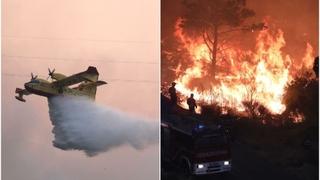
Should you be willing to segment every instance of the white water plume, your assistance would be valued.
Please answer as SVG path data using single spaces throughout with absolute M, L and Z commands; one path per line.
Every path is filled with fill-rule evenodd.
M 54 97 L 48 99 L 49 105 L 49 112 L 50 118 L 54 127 L 52 131 L 54 135 L 53 145 L 58 148 L 65 150 L 80 150 L 85 152 L 89 156 L 93 156 L 101 152 L 105 152 L 116 147 L 127 144 L 138 150 L 142 149 L 148 145 L 153 144 L 158 142 L 158 124 L 155 122 L 146 121 L 142 118 L 132 117 L 127 114 L 104 106 L 98 105 L 89 99 L 76 97 Z

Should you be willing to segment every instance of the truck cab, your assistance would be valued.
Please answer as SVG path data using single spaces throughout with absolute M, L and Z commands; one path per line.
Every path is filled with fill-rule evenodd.
M 162 116 L 161 121 L 161 144 L 162 160 L 172 163 L 189 173 L 195 175 L 202 175 L 226 172 L 231 171 L 232 162 L 231 161 L 231 153 L 228 139 L 222 127 L 212 124 L 207 124 L 200 121 L 196 118 L 187 116 L 182 117 L 177 115 L 169 115 L 167 116 Z

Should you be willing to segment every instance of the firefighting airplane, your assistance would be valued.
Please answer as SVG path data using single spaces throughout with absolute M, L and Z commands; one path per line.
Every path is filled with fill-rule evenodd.
M 34 94 L 46 97 L 51 97 L 59 95 L 87 96 L 92 99 L 95 99 L 96 91 L 97 86 L 108 84 L 104 81 L 99 81 L 98 79 L 99 73 L 95 67 L 90 66 L 86 71 L 75 74 L 68 77 L 64 75 L 59 73 L 55 73 L 55 69 L 51 70 L 49 69 L 49 76 L 53 80 L 50 82 L 47 80 L 38 78 L 38 76 L 34 76 L 31 72 L 31 81 L 24 84 L 25 89 L 16 88 L 15 94 L 16 93 L 19 95 L 14 97 L 20 101 L 24 102 L 26 101 L 23 97 L 23 95 L 27 95 Z M 68 87 L 74 85 L 80 83 L 77 87 Z

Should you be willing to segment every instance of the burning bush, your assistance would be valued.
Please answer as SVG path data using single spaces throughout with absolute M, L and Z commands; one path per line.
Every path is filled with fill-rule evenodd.
M 289 84 L 286 88 L 286 93 L 283 100 L 287 107 L 286 112 L 285 110 L 284 115 L 287 115 L 293 119 L 293 122 L 300 122 L 299 119 L 305 119 L 306 122 L 314 125 L 318 124 L 319 104 L 318 100 L 319 98 L 319 86 L 318 79 L 311 78 L 311 72 L 306 74 L 298 77 Z

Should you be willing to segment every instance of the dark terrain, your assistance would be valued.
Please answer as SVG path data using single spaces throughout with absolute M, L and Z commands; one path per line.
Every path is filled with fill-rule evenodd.
M 232 180 L 258 180 L 256 179 L 263 180 L 284 180 L 288 179 L 293 180 L 299 180 L 299 178 L 294 175 L 287 172 L 282 168 L 274 165 L 270 163 L 265 159 L 261 157 L 252 149 L 248 147 L 244 144 L 236 141 L 232 145 L 232 163 L 233 167 L 231 172 L 227 174 L 223 174 L 213 175 L 194 177 L 182 174 L 183 173 L 178 173 L 179 171 L 178 169 L 167 164 L 162 166 L 161 179 L 164 180 L 189 180 L 200 179 L 207 180 L 211 179 Z
M 179 169 L 172 164 L 162 162 L 161 169 L 161 180 L 167 180 L 207 179 L 236 180 L 271 180 L 283 180 L 287 179 L 294 180 L 314 180 L 318 179 L 318 123 L 314 123 L 315 121 L 307 122 L 299 124 L 292 124 L 280 126 L 264 125 L 259 122 L 252 119 L 242 119 L 230 116 L 228 117 L 222 117 L 222 122 L 229 118 L 233 119 L 226 125 L 230 128 L 232 160 L 232 172 L 225 174 L 209 175 L 196 177 L 180 173 Z M 162 113 L 167 113 L 169 100 L 162 95 L 161 102 Z M 187 111 L 179 108 L 174 108 L 173 113 L 187 114 Z M 196 115 L 197 118 L 212 117 L 211 121 L 218 118 L 213 115 L 209 116 Z

